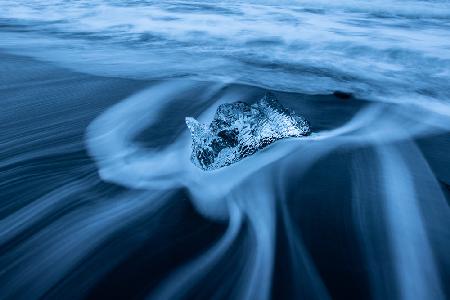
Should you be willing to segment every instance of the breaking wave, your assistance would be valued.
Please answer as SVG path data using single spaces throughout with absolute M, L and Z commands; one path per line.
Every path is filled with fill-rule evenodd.
M 313 94 L 325 94 L 337 90 L 346 90 L 366 99 L 399 102 L 409 101 L 423 102 L 449 99 L 450 64 L 449 43 L 450 26 L 447 21 L 450 16 L 450 4 L 446 1 L 341 1 L 335 4 L 324 1 L 251 1 L 244 3 L 229 1 L 213 4 L 206 1 L 87 1 L 52 1 L 44 4 L 40 1 L 20 1 L 4 0 L 0 5 L 1 47 L 10 51 L 52 61 L 74 69 L 101 75 L 151 79 L 180 77 L 207 81 L 231 81 L 260 86 L 272 89 Z

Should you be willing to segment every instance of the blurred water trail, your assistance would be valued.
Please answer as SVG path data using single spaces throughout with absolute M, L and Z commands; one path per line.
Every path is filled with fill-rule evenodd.
M 278 142 L 270 149 L 229 167 L 210 172 L 203 172 L 189 163 L 189 140 L 185 134 L 172 144 L 158 151 L 136 150 L 131 141 L 144 126 L 139 124 L 139 114 L 151 107 L 154 111 L 162 110 L 154 105 L 170 105 L 171 93 L 182 93 L 187 86 L 164 83 L 133 96 L 112 108 L 89 127 L 88 144 L 98 163 L 102 177 L 133 188 L 154 188 L 158 185 L 165 188 L 184 186 L 189 190 L 196 208 L 207 217 L 220 220 L 228 218 L 229 229 L 222 239 L 206 253 L 173 274 L 151 297 L 167 299 L 181 297 L 184 291 L 194 287 L 221 260 L 235 239 L 240 227 L 242 217 L 247 218 L 254 237 L 244 274 L 244 286 L 240 286 L 236 295 L 244 299 L 269 298 L 274 254 L 275 207 L 280 206 L 284 226 L 287 233 L 294 275 L 309 283 L 309 288 L 300 288 L 297 292 L 322 299 L 328 297 L 322 281 L 292 226 L 285 201 L 278 204 L 278 197 L 284 197 L 279 181 L 283 178 L 288 183 L 290 177 L 301 178 L 313 164 L 340 147 L 365 147 L 380 144 L 405 143 L 414 137 L 449 129 L 445 118 L 427 109 L 423 111 L 420 107 L 369 105 L 345 124 L 335 129 L 316 133 L 309 137 Z M 378 146 L 378 153 L 381 166 L 379 196 L 387 197 L 380 212 L 386 220 L 387 231 L 391 233 L 387 243 L 392 245 L 392 250 L 384 250 L 376 254 L 390 256 L 395 265 L 395 276 L 386 269 L 378 272 L 388 272 L 398 285 L 391 288 L 400 290 L 402 298 L 410 299 L 412 294 L 422 297 L 442 298 L 443 294 L 425 230 L 415 198 L 409 173 L 402 158 L 394 151 L 386 151 L 394 146 Z M 203 119 L 211 118 L 215 106 L 236 95 L 232 93 L 220 96 L 218 100 L 210 103 Z M 372 276 L 373 287 L 378 290 L 375 294 L 386 295 L 393 292 L 380 287 L 379 273 Z M 369 263 L 374 250 L 367 245 L 369 233 L 361 231 L 361 238 L 367 247 Z M 117 139 L 127 140 L 120 151 L 106 141 L 108 136 L 115 137 L 110 141 L 117 144 Z M 285 164 L 285 170 L 274 169 L 270 166 L 279 159 L 294 162 Z M 361 183 L 355 182 L 355 195 L 360 194 L 369 178 L 365 178 Z M 123 124 L 137 130 L 125 132 L 117 129 L 119 115 Z M 173 165 L 174 157 L 186 157 L 186 163 Z M 221 87 L 206 93 L 205 99 L 219 91 Z M 411 123 L 409 130 L 405 130 L 397 124 Z M 270 174 L 280 173 L 278 181 L 271 178 Z M 129 106 L 137 115 L 124 113 Z M 300 152 L 309 154 L 297 159 Z M 355 220 L 363 217 L 356 211 Z M 417 120 L 417 111 L 421 111 L 420 120 Z M 416 290 L 409 289 L 407 284 L 412 284 Z M 152 119 L 146 118 L 146 127 Z M 388 184 L 396 179 L 396 185 Z M 376 271 L 375 261 L 371 265 Z M 118 136 L 115 131 L 123 133 Z M 261 288 L 263 281 L 265 288 Z
M 0 2 L 0 133 L 0 299 L 96 299 L 109 298 L 188 299 L 351 299 L 447 299 L 450 294 L 450 180 L 450 42 L 449 1 L 338 1 L 224 1 L 213 5 L 206 1 L 60 1 L 5 1 Z M 313 133 L 306 137 L 281 140 L 232 165 L 205 173 L 190 162 L 191 140 L 183 119 L 188 115 L 208 124 L 220 104 L 240 100 L 252 104 L 267 91 L 275 93 L 284 107 L 291 108 L 311 121 Z
M 444 299 L 437 273 L 433 256 L 422 217 L 417 203 L 418 199 L 413 184 L 413 179 L 406 163 L 401 153 L 391 146 L 378 148 L 377 152 L 381 166 L 381 176 L 383 184 L 382 188 L 385 199 L 384 204 L 390 241 L 395 263 L 396 278 L 401 299 Z

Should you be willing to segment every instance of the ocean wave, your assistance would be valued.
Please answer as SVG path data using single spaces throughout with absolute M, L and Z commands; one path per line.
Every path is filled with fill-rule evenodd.
M 310 1 L 247 3 L 228 1 L 213 5 L 202 1 L 193 2 L 173 1 L 158 3 L 151 1 L 54 1 L 45 4 L 35 1 L 3 1 L 0 5 L 0 36 L 3 49 L 51 61 L 76 70 L 101 75 L 150 79 L 163 78 L 187 78 L 209 81 L 232 81 L 274 89 L 314 94 L 329 93 L 335 90 L 344 90 L 365 98 L 380 101 L 409 101 L 413 102 L 448 101 L 450 94 L 447 87 L 450 80 L 450 43 L 449 4 L 445 1 L 377 1 L 373 2 L 345 1 L 338 4 Z

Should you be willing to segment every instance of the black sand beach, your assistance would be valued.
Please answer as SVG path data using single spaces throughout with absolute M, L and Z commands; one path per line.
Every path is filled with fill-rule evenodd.
M 198 212 L 192 201 L 193 194 L 188 188 L 176 185 L 172 188 L 133 188 L 100 178 L 98 166 L 86 148 L 86 130 L 94 119 L 127 97 L 158 82 L 92 76 L 75 72 L 24 57 L 2 53 L 0 61 L 0 85 L 2 108 L 0 115 L 1 136 L 0 145 L 1 223 L 0 287 L 3 299 L 89 299 L 143 298 L 163 289 L 161 285 L 171 274 L 208 253 L 227 231 L 229 220 L 215 220 Z M 302 296 L 307 298 L 366 299 L 375 291 L 385 296 L 400 293 L 396 288 L 395 261 L 392 254 L 388 209 L 383 199 L 387 187 L 378 174 L 387 174 L 402 186 L 404 178 L 393 178 L 374 158 L 380 150 L 368 143 L 350 138 L 323 149 L 319 140 L 286 155 L 281 159 L 262 168 L 241 182 L 241 186 L 230 190 L 230 196 L 238 191 L 258 209 L 258 193 L 262 190 L 269 194 L 268 186 L 257 186 L 266 177 L 272 183 L 274 223 L 273 264 L 268 283 L 272 299 L 292 299 Z M 405 204 L 404 208 L 420 211 L 420 226 L 415 223 L 402 223 L 408 236 L 408 226 L 425 231 L 444 294 L 450 294 L 445 279 L 449 278 L 450 264 L 447 245 L 450 235 L 448 213 L 450 174 L 449 162 L 450 138 L 448 130 L 433 129 L 415 138 L 397 138 L 388 146 L 399 150 L 408 168 L 417 198 L 413 208 Z M 253 216 L 245 217 L 231 245 L 204 272 L 198 271 L 183 293 L 186 298 L 204 299 L 237 297 L 244 289 L 243 285 L 257 269 L 252 269 L 256 254 L 262 246 Z M 164 149 L 185 132 L 184 116 L 195 116 L 223 95 L 237 93 L 246 96 L 245 101 L 256 101 L 265 89 L 240 85 L 227 85 L 200 104 L 192 99 L 211 83 L 193 82 L 188 93 L 180 95 L 164 108 L 153 125 L 142 131 L 135 142 L 144 149 Z M 314 133 L 329 131 L 343 126 L 368 106 L 377 106 L 388 115 L 402 117 L 395 106 L 333 96 L 312 96 L 274 91 L 283 104 L 305 115 L 311 122 Z M 264 156 L 288 142 L 281 142 L 263 151 Z M 405 238 L 405 252 L 419 240 Z M 305 158 L 317 155 L 309 167 L 304 166 Z M 254 186 L 256 190 L 246 194 L 245 190 Z

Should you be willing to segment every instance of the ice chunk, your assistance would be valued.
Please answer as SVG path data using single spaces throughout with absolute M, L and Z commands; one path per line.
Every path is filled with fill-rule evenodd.
M 192 117 L 186 117 L 186 123 L 192 135 L 192 149 L 191 160 L 195 165 L 204 170 L 211 170 L 226 166 L 254 153 L 279 139 L 290 137 L 300 137 L 310 134 L 310 125 L 306 119 L 286 109 L 278 102 L 273 94 L 268 93 L 256 103 L 251 105 L 241 102 L 223 104 L 218 107 L 214 118 L 209 126 L 200 123 Z

